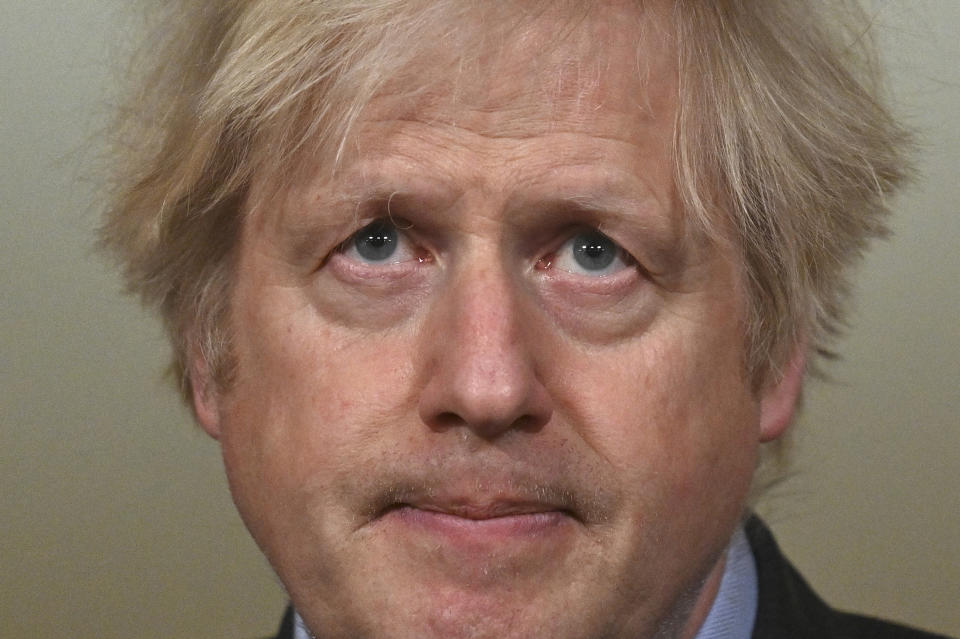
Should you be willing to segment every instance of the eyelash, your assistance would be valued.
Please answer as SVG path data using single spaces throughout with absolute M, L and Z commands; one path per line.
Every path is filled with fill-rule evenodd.
M 352 260 L 369 266 L 376 265 L 382 266 L 402 263 L 416 259 L 421 263 L 429 261 L 430 255 L 427 251 L 413 244 L 403 231 L 394 221 L 386 218 L 379 218 L 368 224 L 353 234 L 336 248 L 336 252 L 346 256 L 353 252 Z M 405 249 L 411 254 L 405 259 L 390 260 L 396 251 Z M 365 247 L 361 242 L 364 238 L 370 242 Z M 385 246 L 390 252 L 383 254 Z
M 568 235 L 559 248 L 536 260 L 535 269 L 542 271 L 559 270 L 572 276 L 595 280 L 609 278 L 629 268 L 633 269 L 640 268 L 637 260 L 615 241 L 598 229 L 585 226 Z M 393 219 L 378 218 L 357 231 L 335 248 L 335 253 L 341 255 L 358 268 L 382 271 L 386 269 L 395 270 L 411 262 L 423 263 L 432 261 L 433 257 L 429 251 L 413 243 L 404 231 L 413 225 L 400 229 Z M 402 253 L 398 259 L 392 259 L 398 251 Z
M 594 228 L 582 228 L 566 238 L 559 248 L 538 260 L 536 267 L 540 270 L 550 270 L 556 268 L 576 276 L 581 276 L 593 279 L 611 276 L 628 268 L 638 266 L 638 261 L 614 240 L 598 229 Z

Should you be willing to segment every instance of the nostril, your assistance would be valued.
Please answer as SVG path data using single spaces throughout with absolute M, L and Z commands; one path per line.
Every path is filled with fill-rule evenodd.
M 549 420 L 549 415 L 524 414 L 512 420 L 508 419 L 477 419 L 469 420 L 453 411 L 447 411 L 434 415 L 431 419 L 425 420 L 430 429 L 437 432 L 441 432 L 453 429 L 465 428 L 484 439 L 494 439 L 503 433 L 511 430 L 532 433 L 540 431 Z
M 539 416 L 528 414 L 524 414 L 514 422 L 514 429 L 533 433 L 541 430 L 549 420 L 549 415 Z
M 431 429 L 439 431 L 464 426 L 466 425 L 466 421 L 456 413 L 451 411 L 446 411 L 435 415 L 429 421 L 428 425 Z

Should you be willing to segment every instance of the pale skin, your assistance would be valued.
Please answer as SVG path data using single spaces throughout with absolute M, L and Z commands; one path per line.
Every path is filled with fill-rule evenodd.
M 799 355 L 785 376 L 755 391 L 744 369 L 744 277 L 729 245 L 691 236 L 674 185 L 671 147 L 677 85 L 673 51 L 655 12 L 611 5 L 594 12 L 560 43 L 551 41 L 561 16 L 543 13 L 513 45 L 501 42 L 482 59 L 487 73 L 449 93 L 426 91 L 415 101 L 394 87 L 375 98 L 355 128 L 349 156 L 335 174 L 322 165 L 273 203 L 252 210 L 244 226 L 230 308 L 238 375 L 229 389 L 215 389 L 198 358 L 193 365 L 196 414 L 203 427 L 221 443 L 231 489 L 243 519 L 287 587 L 295 606 L 318 637 L 542 637 L 546 638 L 693 637 L 710 608 L 722 573 L 724 549 L 742 514 L 761 442 L 779 437 L 791 419 L 803 374 Z M 613 259 L 602 267 L 576 257 L 579 240 L 598 229 L 613 243 L 602 247 Z M 645 27 L 639 45 L 630 23 Z M 379 220 L 382 225 L 357 237 L 357 231 Z M 377 238 L 392 233 L 387 250 Z

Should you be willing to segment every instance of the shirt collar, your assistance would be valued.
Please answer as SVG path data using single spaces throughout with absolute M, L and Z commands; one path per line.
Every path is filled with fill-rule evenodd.
M 743 528 L 738 527 L 728 547 L 724 572 L 718 592 L 708 615 L 695 639 L 751 639 L 758 605 L 758 585 L 756 564 Z

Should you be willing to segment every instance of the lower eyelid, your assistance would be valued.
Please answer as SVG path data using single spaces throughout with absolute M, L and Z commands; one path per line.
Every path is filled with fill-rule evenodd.
M 543 268 L 537 269 L 548 284 L 556 286 L 572 292 L 579 291 L 595 294 L 605 294 L 622 293 L 642 280 L 641 272 L 631 264 L 626 267 L 604 276 L 594 276 L 571 272 L 562 268 Z
M 419 271 L 420 260 L 407 260 L 396 262 L 388 262 L 381 264 L 373 264 L 356 260 L 338 252 L 331 255 L 326 265 L 339 279 L 358 284 L 380 281 L 395 281 L 412 275 Z

